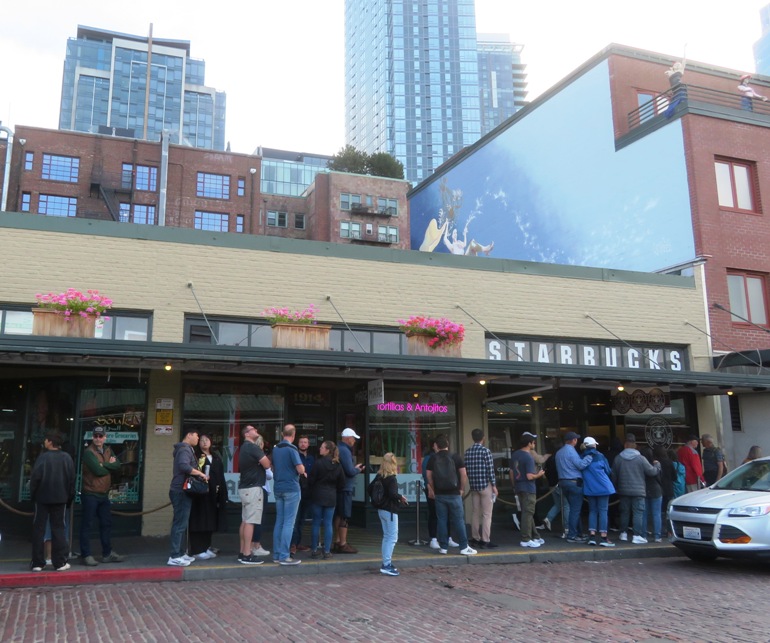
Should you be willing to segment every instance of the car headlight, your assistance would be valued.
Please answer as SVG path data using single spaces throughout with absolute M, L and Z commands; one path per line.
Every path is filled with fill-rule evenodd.
M 737 517 L 755 517 L 765 515 L 770 513 L 770 505 L 754 505 L 731 509 L 728 513 L 728 516 Z

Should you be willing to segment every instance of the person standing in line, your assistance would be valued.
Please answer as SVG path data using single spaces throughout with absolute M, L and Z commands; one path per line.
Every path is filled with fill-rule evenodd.
M 67 562 L 68 546 L 64 523 L 64 514 L 67 507 L 71 505 L 75 497 L 75 472 L 74 463 L 70 455 L 61 450 L 62 438 L 57 432 L 47 432 L 44 441 L 45 451 L 38 456 L 30 474 L 30 495 L 35 507 L 32 534 L 32 550 L 31 571 L 42 572 L 45 566 L 44 541 L 46 522 L 50 519 L 52 539 L 52 563 L 56 571 L 66 571 L 71 568 Z
M 258 522 L 251 523 L 253 528 L 251 540 L 251 555 L 255 557 L 270 555 L 270 551 L 264 548 L 261 543 L 263 529 L 261 514 Z M 269 464 L 265 467 L 263 463 L 263 467 L 265 474 L 265 482 L 262 488 L 262 502 L 263 510 L 267 506 L 273 478 L 273 474 Z M 269 462 L 270 457 L 268 449 L 262 436 L 258 434 L 254 443 L 264 452 Z
M 498 546 L 490 541 L 493 505 L 495 499 L 498 494 L 492 453 L 484 444 L 484 435 L 482 429 L 476 428 L 471 433 L 474 444 L 466 450 L 464 458 L 469 481 L 472 505 L 471 534 L 470 544 L 482 548 L 494 548 Z
M 423 486 L 428 510 L 427 513 L 428 520 L 429 548 L 436 550 L 440 548 L 437 537 L 437 521 L 435 499 L 429 491 L 427 476 L 427 465 L 438 449 L 436 445 L 436 438 L 430 440 L 430 450 L 424 455 L 421 466 L 422 470 Z M 457 547 L 460 545 L 451 538 L 451 525 L 447 524 L 448 542 L 449 547 Z
M 436 442 L 438 450 L 427 464 L 427 473 L 429 494 L 433 495 L 436 502 L 437 524 L 437 535 L 440 547 L 439 554 L 447 554 L 449 537 L 447 525 L 449 521 L 459 538 L 460 555 L 474 555 L 478 552 L 468 545 L 462 495 L 467 483 L 467 472 L 462 457 L 455 453 L 450 454 L 448 439 L 444 435 L 436 437 Z
M 661 470 L 657 476 L 645 476 L 645 509 L 643 519 L 644 538 L 652 533 L 655 542 L 662 542 L 662 517 L 661 512 L 663 493 L 663 489 L 661 477 Z M 652 450 L 648 445 L 639 450 L 642 455 L 651 465 L 656 461 Z M 648 532 L 650 519 L 652 520 L 652 532 Z
M 196 476 L 208 482 L 208 477 L 198 469 L 194 449 L 199 440 L 198 430 L 192 429 L 186 429 L 182 441 L 174 445 L 172 475 L 169 491 L 169 496 L 173 509 L 173 516 L 170 537 L 170 554 L 167 564 L 171 566 L 189 566 L 195 559 L 184 552 L 183 545 L 183 538 L 188 526 L 192 502 L 192 497 L 182 489 L 187 476 Z
M 226 509 L 228 496 L 224 471 L 224 464 L 220 456 L 212 450 L 212 441 L 209 435 L 204 434 L 199 437 L 198 452 L 198 468 L 208 475 L 209 490 L 208 494 L 194 495 L 192 503 L 189 526 L 190 554 L 198 560 L 203 560 L 215 558 L 217 554 L 211 548 L 212 536 L 215 531 L 225 531 L 227 514 Z
M 583 497 L 583 476 L 582 471 L 589 466 L 592 460 L 592 456 L 588 455 L 581 459 L 576 450 L 577 441 L 580 437 L 577 433 L 570 431 L 565 434 L 563 438 L 564 444 L 562 448 L 558 450 L 555 456 L 559 479 L 559 486 L 561 487 L 563 496 L 569 506 L 569 513 L 568 532 L 566 541 L 572 543 L 582 543 L 587 540 L 581 534 L 580 522 Z
M 311 505 L 310 494 L 308 483 L 308 478 L 300 476 L 300 488 L 301 494 L 299 507 L 297 513 L 296 521 L 292 538 L 291 553 L 293 554 L 297 551 L 307 551 L 311 548 L 301 543 L 302 530 L 303 524 L 309 513 Z M 310 442 L 308 437 L 304 435 L 298 438 L 297 445 L 301 461 L 305 468 L 305 472 L 309 476 L 315 461 L 315 458 L 309 451 Z
M 553 532 L 553 522 L 561 512 L 562 518 L 561 538 L 566 538 L 568 533 L 569 517 L 569 504 L 563 496 L 559 482 L 558 469 L 556 463 L 555 452 L 551 457 L 547 459 L 543 466 L 543 470 L 551 491 L 552 505 L 543 520 L 543 525 L 549 532 Z
M 701 460 L 697 450 L 699 439 L 697 435 L 690 435 L 686 443 L 678 449 L 677 454 L 679 461 L 685 467 L 685 473 L 686 493 L 696 491 L 706 484 L 703 477 L 703 473 Z
M 333 518 L 338 494 L 343 490 L 346 483 L 346 478 L 340 463 L 338 449 L 335 443 L 331 441 L 324 441 L 319 448 L 319 456 L 308 476 L 308 480 L 313 518 L 311 534 L 311 558 L 316 559 L 322 556 L 325 561 L 332 558 L 331 547 L 333 540 Z M 322 524 L 324 528 L 324 552 L 319 552 L 320 532 Z
M 383 531 L 382 546 L 381 550 L 382 556 L 381 574 L 392 576 L 397 576 L 401 573 L 392 565 L 392 554 L 398 539 L 398 511 L 401 506 L 408 504 L 407 498 L 399 493 L 397 480 L 398 464 L 396 457 L 393 453 L 385 453 L 378 475 L 382 478 L 385 495 L 385 503 L 384 508 L 378 508 L 378 513 Z
M 239 530 L 239 548 L 238 563 L 249 565 L 256 565 L 264 563 L 257 557 L 268 555 L 270 551 L 262 549 L 260 540 L 253 541 L 255 525 L 261 525 L 264 508 L 264 499 L 263 488 L 266 482 L 266 470 L 270 468 L 270 460 L 258 444 L 259 432 L 253 425 L 247 425 L 242 430 L 242 443 L 238 452 L 239 460 L 238 466 L 240 474 L 238 486 L 238 492 L 241 504 L 242 521 Z
M 588 436 L 584 440 L 582 446 L 585 455 L 591 455 L 592 459 L 591 463 L 583 472 L 583 494 L 588 500 L 589 507 L 588 522 L 589 537 L 587 544 L 593 546 L 597 545 L 597 530 L 600 537 L 598 544 L 604 547 L 615 547 L 614 543 L 608 540 L 608 509 L 610 496 L 615 493 L 615 489 L 610 479 L 611 470 L 608 462 L 604 455 L 597 450 L 598 442 L 592 437 Z
M 346 478 L 346 483 L 344 488 L 338 495 L 335 512 L 334 522 L 335 540 L 332 551 L 341 554 L 355 554 L 359 551 L 347 542 L 348 525 L 352 514 L 352 504 L 355 485 L 355 477 L 364 470 L 364 464 L 354 464 L 352 449 L 356 441 L 360 438 L 352 428 L 345 428 L 342 432 L 340 442 L 338 446 L 340 463 Z
M 534 517 L 537 497 L 536 481 L 545 475 L 545 470 L 538 471 L 531 452 L 535 447 L 537 436 L 525 431 L 520 438 L 520 448 L 512 454 L 511 459 L 509 473 L 521 507 L 521 540 L 520 545 L 523 547 L 538 548 L 546 542 L 540 538 L 535 527 Z
M 92 430 L 92 442 L 84 451 L 82 459 L 81 516 L 80 541 L 80 553 L 84 566 L 98 566 L 97 562 L 91 553 L 90 537 L 94 518 L 98 519 L 103 563 L 121 562 L 126 559 L 112 550 L 111 543 L 111 532 L 112 520 L 109 493 L 112 482 L 112 472 L 121 471 L 121 464 L 106 442 L 106 432 L 103 426 L 94 423 Z
M 677 475 L 677 471 L 674 462 L 669 458 L 667 450 L 662 445 L 658 445 L 653 450 L 654 459 L 661 463 L 661 474 L 660 478 L 662 494 L 661 511 L 661 534 L 663 538 L 668 535 L 667 513 L 668 505 L 675 496 L 675 486 Z
M 283 440 L 273 449 L 273 491 L 276 507 L 276 514 L 273 543 L 274 548 L 273 561 L 283 565 L 296 565 L 302 562 L 298 559 L 292 558 L 290 552 L 293 531 L 300 499 L 300 490 L 299 477 L 306 475 L 297 447 L 293 444 L 296 430 L 293 424 L 286 424 L 283 429 L 282 434 Z
M 632 540 L 633 544 L 644 544 L 648 542 L 645 536 L 646 530 L 643 524 L 646 492 L 646 477 L 653 477 L 658 475 L 660 471 L 660 463 L 650 464 L 636 448 L 636 442 L 634 434 L 628 434 L 626 438 L 625 449 L 616 457 L 612 467 L 611 479 L 616 488 L 620 504 L 620 541 L 628 541 L 629 520 L 632 514 L 633 535 Z
M 721 449 L 715 445 L 712 436 L 708 434 L 701 435 L 702 454 L 703 474 L 706 485 L 709 486 L 713 484 L 723 477 L 726 471 L 725 457 Z

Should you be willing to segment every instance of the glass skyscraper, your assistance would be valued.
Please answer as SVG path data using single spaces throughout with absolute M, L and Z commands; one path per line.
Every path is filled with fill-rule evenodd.
M 477 41 L 481 114 L 481 134 L 485 135 L 524 106 L 527 92 L 526 67 L 521 61 L 522 45 L 511 43 L 508 34 L 478 34 Z
M 190 58 L 190 42 L 153 38 L 150 52 L 149 38 L 78 26 L 77 37 L 68 39 L 63 78 L 59 128 L 94 133 L 108 133 L 157 141 L 164 130 L 169 132 L 171 142 L 201 148 L 225 150 L 226 94 L 205 86 L 205 61 Z M 148 96 L 148 62 L 150 67 Z
M 762 28 L 762 35 L 758 41 L 754 44 L 754 53 L 756 72 L 763 75 L 770 75 L 770 5 L 765 5 L 760 11 L 760 17 Z
M 481 137 L 481 125 L 474 0 L 345 0 L 345 39 L 346 49 L 345 74 L 346 142 L 367 153 L 388 152 L 403 163 L 407 180 L 417 183 L 427 177 L 444 161 Z

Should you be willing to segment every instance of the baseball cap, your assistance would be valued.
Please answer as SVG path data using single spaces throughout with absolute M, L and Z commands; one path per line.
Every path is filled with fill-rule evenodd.
M 598 443 L 595 438 L 588 436 L 583 440 L 583 444 L 587 447 L 595 447 L 599 444 Z
M 580 435 L 572 431 L 565 433 L 563 440 L 564 442 L 568 442 L 580 438 Z
M 103 435 L 107 433 L 104 427 L 100 425 L 94 425 L 92 428 L 92 435 L 101 434 Z
M 352 437 L 356 439 L 360 439 L 360 436 L 356 434 L 356 433 L 353 429 L 349 428 L 345 428 L 342 432 L 341 437 Z
M 536 441 L 537 439 L 537 435 L 530 432 L 524 432 L 521 437 L 529 439 L 531 441 Z

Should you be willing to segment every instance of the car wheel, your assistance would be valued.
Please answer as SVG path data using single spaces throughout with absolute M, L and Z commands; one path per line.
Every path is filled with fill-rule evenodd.
M 683 550 L 683 553 L 690 559 L 694 561 L 701 562 L 710 562 L 715 560 L 718 556 L 717 552 L 694 550 Z

